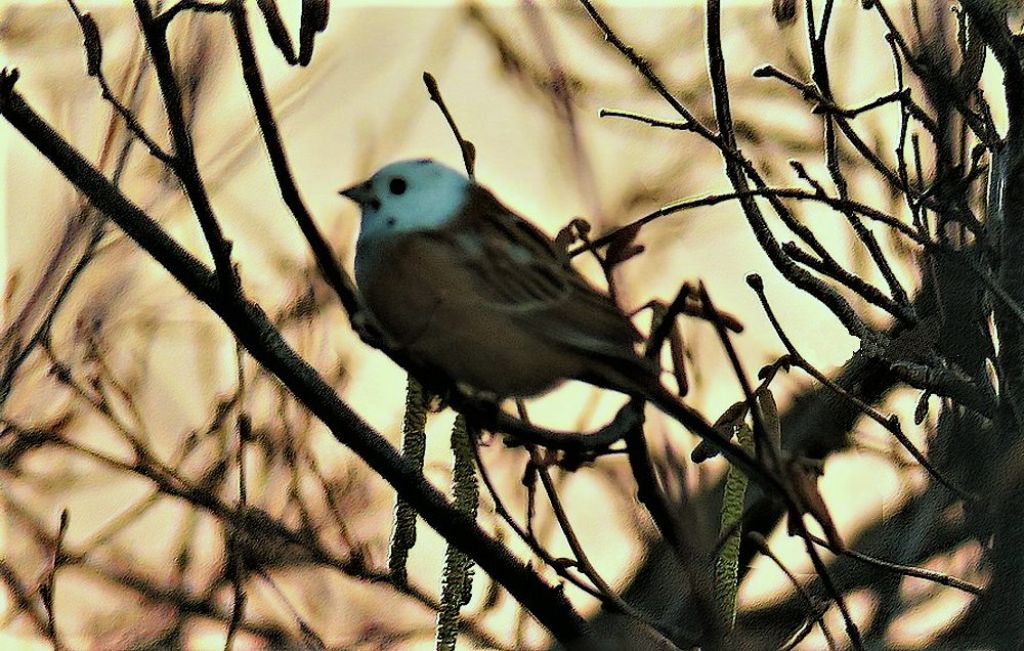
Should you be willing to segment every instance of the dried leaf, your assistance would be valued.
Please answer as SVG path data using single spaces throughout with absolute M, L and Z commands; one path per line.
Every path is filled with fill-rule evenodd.
M 562 251 L 567 252 L 572 245 L 579 241 L 587 241 L 587 236 L 591 230 L 591 226 L 585 219 L 577 217 L 572 219 L 570 222 L 560 229 L 554 240 L 556 246 Z
M 713 428 L 719 432 L 725 438 L 731 440 L 747 415 L 747 401 L 738 401 L 725 410 L 713 424 Z M 691 453 L 691 460 L 695 463 L 700 463 L 716 456 L 720 453 L 714 446 L 702 440 Z
M 641 225 L 638 221 L 618 230 L 607 247 L 605 261 L 609 268 L 621 263 L 643 252 L 644 246 L 635 244 L 634 241 L 639 233 Z
M 768 438 L 770 443 L 778 451 L 781 447 L 781 424 L 776 403 L 773 394 L 769 388 L 765 387 L 757 394 L 756 399 L 766 430 L 765 434 Z
M 689 387 L 686 371 L 685 358 L 685 348 L 682 334 L 677 325 L 674 324 L 669 336 L 670 353 L 670 357 L 672 364 L 672 373 L 676 380 L 678 387 L 678 394 L 681 398 L 687 395 Z
M 537 467 L 531 459 L 526 464 L 521 482 L 523 486 L 531 489 L 535 487 L 536 485 L 538 474 Z
M 574 559 L 562 557 L 552 559 L 552 566 L 556 568 L 560 569 L 575 568 L 578 564 Z
M 819 523 L 831 547 L 836 551 L 844 551 L 846 547 L 832 519 L 825 502 L 818 488 L 818 479 L 823 473 L 821 462 L 801 457 L 789 460 L 786 465 L 787 477 L 793 490 L 801 514 L 809 514 Z M 791 518 L 788 523 L 788 531 L 792 536 L 797 530 Z

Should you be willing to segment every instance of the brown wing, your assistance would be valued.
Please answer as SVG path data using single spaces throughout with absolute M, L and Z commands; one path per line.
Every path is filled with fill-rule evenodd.
M 472 184 L 463 215 L 481 217 L 483 219 L 471 219 L 469 225 L 474 231 L 483 235 L 515 242 L 537 256 L 555 261 L 566 267 L 570 267 L 569 259 L 565 252 L 559 249 L 549 237 L 533 225 L 509 209 L 484 187 Z
M 507 208 L 482 187 L 475 186 L 466 207 L 447 234 L 467 265 L 473 269 L 478 292 L 491 307 L 508 313 L 510 320 L 538 335 L 585 352 L 617 358 L 635 360 L 636 356 L 633 345 L 642 338 L 631 322 L 608 295 L 593 286 L 569 264 L 569 260 L 545 234 Z

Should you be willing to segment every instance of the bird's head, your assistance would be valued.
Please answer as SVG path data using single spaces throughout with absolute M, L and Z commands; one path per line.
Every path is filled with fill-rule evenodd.
M 383 167 L 366 181 L 340 191 L 342 195 L 357 203 L 362 210 L 359 239 L 363 241 L 376 238 L 417 231 L 438 229 L 459 214 L 467 198 L 467 190 L 471 182 L 464 174 L 430 159 L 421 159 L 396 162 Z

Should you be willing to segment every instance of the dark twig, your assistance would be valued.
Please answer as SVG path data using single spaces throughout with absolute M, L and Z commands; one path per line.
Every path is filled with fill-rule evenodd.
M 787 476 L 782 478 L 782 497 L 791 516 L 790 521 L 794 526 L 797 534 L 803 539 L 807 553 L 825 590 L 836 604 L 844 620 L 847 632 L 854 648 L 862 650 L 863 644 L 859 630 L 848 610 L 842 594 L 834 583 L 828 570 L 810 539 L 808 530 L 802 519 L 802 513 Z M 770 469 L 782 469 L 780 453 L 775 447 L 767 433 L 769 431 L 756 401 L 756 396 L 733 346 L 727 331 L 720 323 L 716 323 L 716 330 L 742 388 L 754 423 L 755 442 L 758 446 L 758 458 L 767 458 Z M 702 284 L 699 288 L 701 299 L 711 313 L 715 314 L 715 308 L 705 288 Z M 714 0 L 709 0 L 709 14 L 713 13 L 717 16 L 717 6 Z M 718 29 L 716 25 L 708 29 Z
M 843 135 L 860 156 L 878 172 L 894 190 L 911 198 L 934 210 L 948 210 L 949 206 L 940 205 L 934 198 L 907 183 L 901 176 L 898 170 L 894 171 L 884 162 L 874 150 L 865 143 L 846 119 L 837 119 L 836 123 Z M 775 78 L 800 91 L 803 95 L 808 96 L 817 104 L 828 103 L 827 99 L 823 98 L 815 87 L 800 81 L 771 65 L 765 65 L 755 70 L 753 74 L 754 78 Z M 981 231 L 980 222 L 968 211 L 962 210 L 958 217 L 971 226 L 977 233 Z M 926 117 L 918 114 L 915 103 L 908 102 L 911 113 L 921 121 Z
M 283 200 L 291 212 L 312 251 L 317 265 L 326 282 L 334 291 L 351 319 L 361 310 L 355 286 L 351 278 L 341 267 L 336 256 L 317 226 L 303 200 L 293 177 L 279 131 L 256 58 L 244 2 L 230 2 L 229 13 L 237 47 L 243 79 L 251 100 L 261 135 Z
M 720 93 L 716 91 L 716 110 L 719 122 L 719 132 L 715 133 L 698 121 L 670 92 L 648 63 L 618 37 L 589 0 L 579 0 L 609 42 L 630 61 L 647 81 L 682 117 L 691 130 L 718 148 L 726 162 L 726 171 L 736 190 L 741 193 L 749 188 L 748 178 L 759 188 L 767 188 L 766 183 L 756 168 L 738 149 L 732 129 L 732 119 L 727 100 L 723 104 Z M 758 242 L 776 268 L 795 286 L 809 293 L 829 309 L 853 336 L 859 336 L 865 332 L 864 325 L 847 301 L 833 289 L 800 267 L 784 253 L 766 223 L 760 209 L 751 198 L 740 198 L 741 205 Z M 778 197 L 766 193 L 767 199 L 784 224 L 806 243 L 836 275 L 846 277 L 853 283 L 853 276 L 844 270 L 819 241 L 812 231 L 794 217 Z M 717 91 L 725 89 L 724 64 L 717 70 L 715 57 L 711 57 L 712 88 Z
M 540 457 L 540 453 L 534 448 L 531 452 L 531 459 L 541 480 L 542 485 L 550 503 L 557 522 L 575 558 L 578 568 L 594 585 L 603 594 L 605 605 L 618 609 L 622 612 L 641 619 L 640 614 L 620 597 L 617 593 L 603 578 L 591 562 L 579 540 L 558 495 L 556 487 L 544 462 Z
M 692 130 L 718 148 L 726 162 L 726 171 L 737 192 L 742 193 L 749 188 L 747 176 L 759 187 L 767 186 L 753 164 L 738 151 L 732 126 L 731 113 L 721 91 L 725 89 L 724 64 L 716 63 L 721 57 L 711 56 L 711 72 L 719 124 L 719 133 L 715 133 L 701 123 L 670 92 L 648 63 L 618 37 L 589 0 L 579 1 L 609 42 L 627 58 L 656 91 L 688 124 L 692 124 Z M 785 255 L 764 219 L 760 209 L 750 196 L 739 200 L 757 241 L 776 267 L 791 283 L 812 295 L 828 308 L 852 335 L 859 336 L 865 332 L 865 326 L 848 302 L 833 289 L 800 267 Z M 810 230 L 794 218 L 778 198 L 766 195 L 772 206 L 786 225 L 807 243 L 822 259 L 834 261 Z
M 35 331 L 5 363 L 0 381 L 0 408 L 4 405 L 10 394 L 18 370 L 38 347 L 49 339 L 54 322 L 65 302 L 88 266 L 94 261 L 101 242 L 108 231 L 106 217 L 83 205 L 79 210 L 78 215 L 66 224 L 64 232 L 51 260 L 37 284 L 36 294 L 41 293 L 59 268 L 59 264 L 76 243 L 84 225 L 92 221 L 92 229 L 84 251 L 80 254 L 53 297 L 46 315 Z M 110 178 L 115 185 L 119 184 L 128 163 L 133 142 L 131 138 L 125 138 L 117 152 Z M 99 157 L 98 167 L 103 168 L 113 148 L 118 122 L 115 117 L 111 115 Z M 139 97 L 142 77 L 147 65 L 144 58 L 130 79 L 125 79 L 125 87 L 130 89 L 131 96 L 130 105 L 134 106 Z M 4 333 L 4 338 L 17 336 L 24 326 L 32 306 L 26 305 L 17 317 L 10 320 Z
M 16 609 L 11 609 L 0 623 L 6 628 L 7 623 L 12 620 L 15 614 L 26 616 L 40 636 L 47 636 L 47 617 L 45 612 L 40 612 L 39 606 L 33 598 L 32 591 L 24 585 L 11 564 L 6 558 L 0 557 L 0 579 L 6 587 Z
M 830 309 L 851 334 L 858 337 L 864 334 L 865 326 L 846 300 L 805 271 L 796 267 L 794 262 L 786 257 L 768 228 L 757 204 L 749 197 L 739 201 L 759 243 L 785 277 L 796 286 L 805 290 Z M 730 150 L 736 150 L 736 141 L 720 34 L 720 7 L 717 0 L 708 0 L 706 38 L 716 117 L 721 135 Z M 746 191 L 749 186 L 746 175 L 750 173 L 732 159 L 726 159 L 726 173 L 737 192 Z M 827 261 L 831 259 L 822 246 L 811 246 L 821 258 Z M 814 238 L 804 237 L 805 241 L 814 242 Z M 789 213 L 778 209 L 780 215 Z
M 767 299 L 761 278 L 754 273 L 747 277 L 748 284 L 757 295 L 770 322 L 789 355 L 790 363 L 806 372 L 819 382 L 853 405 L 863 413 L 891 433 L 919 464 L 937 481 L 965 502 L 973 502 L 977 497 L 960 488 L 937 469 L 903 432 L 898 419 L 894 416 L 885 417 L 874 408 L 836 383 L 819 370 L 801 355 L 790 338 L 786 335 L 775 313 Z
M 849 549 L 839 550 L 840 554 L 878 568 L 905 576 L 915 577 L 957 589 L 973 595 L 980 595 L 984 593 L 985 588 L 943 573 L 907 565 L 894 563 L 880 559 Z M 814 543 L 834 551 L 827 541 L 810 533 L 810 538 Z
M 597 599 L 604 601 L 609 598 L 602 591 L 573 574 L 565 563 L 561 563 L 545 549 L 531 532 L 519 525 L 504 503 L 492 481 L 490 475 L 482 461 L 478 441 L 473 447 L 475 462 L 485 486 L 493 501 L 496 513 L 520 539 L 528 545 L 533 553 L 543 562 L 554 570 L 556 574 L 586 593 Z
M 298 61 L 293 44 L 279 10 L 276 0 L 257 0 L 257 5 L 270 36 L 276 47 L 281 51 L 285 61 L 294 66 Z
M 636 121 L 650 126 L 666 128 L 673 130 L 684 131 L 696 131 L 695 123 L 666 120 L 640 114 L 635 112 L 613 109 L 601 108 L 599 111 L 599 117 L 617 117 Z
M 766 540 L 761 534 L 754 532 L 746 536 L 757 546 L 761 553 L 768 557 L 785 574 L 818 625 L 830 649 L 837 649 L 836 643 L 826 625 L 823 617 L 824 613 L 820 612 L 811 596 L 797 578 L 771 549 Z
M 852 108 L 845 108 L 834 104 L 823 102 L 811 112 L 820 113 L 829 113 L 851 119 L 855 118 L 862 114 L 883 106 L 896 102 L 904 104 L 909 100 L 910 94 L 908 88 L 891 92 Z
M 646 508 L 659 532 L 675 553 L 682 555 L 683 551 L 677 520 L 673 515 L 666 496 L 654 468 L 643 429 L 642 423 L 629 430 L 625 439 L 628 458 L 632 474 L 637 486 L 637 498 Z M 627 406 L 639 412 L 643 411 L 643 401 L 634 398 Z
M 46 614 L 46 633 L 55 651 L 62 651 L 66 648 L 59 636 L 56 625 L 55 595 L 57 570 L 64 564 L 63 545 L 69 522 L 69 515 L 67 509 L 61 511 L 58 531 L 54 539 L 49 566 L 44 580 L 39 589 Z
M 931 80 L 946 85 L 951 85 L 948 79 L 935 79 L 935 75 L 927 61 L 916 55 L 898 28 L 881 1 L 875 1 L 870 4 L 882 21 L 888 31 L 887 38 L 893 42 L 915 75 L 922 80 Z M 977 114 L 971 110 L 961 90 L 953 85 L 951 96 L 956 107 L 978 139 L 988 146 L 995 145 L 995 132 L 991 120 Z M 969 4 L 990 4 L 984 0 L 980 3 L 975 3 L 968 0 L 965 6 Z
M 827 0 L 819 33 L 815 34 L 813 26 L 813 0 L 807 0 L 808 31 L 811 65 L 811 76 L 821 96 L 830 102 L 834 102 L 826 53 L 826 38 L 831 14 L 832 0 Z M 843 212 L 858 238 L 863 244 L 888 284 L 893 300 L 908 313 L 903 318 L 911 323 L 915 321 L 907 295 L 892 269 L 871 230 L 865 227 L 855 212 L 845 209 Z M 840 199 L 846 200 L 850 199 L 848 185 L 840 160 L 836 130 L 836 121 L 845 120 L 847 116 L 840 114 L 825 114 L 824 121 L 825 126 L 824 143 L 826 165 Z M 863 290 L 876 290 L 873 286 L 863 282 Z
M 13 88 L 8 74 L 0 78 L 0 113 L 100 210 L 104 212 L 198 299 L 210 307 L 231 329 L 252 356 L 291 390 L 294 396 L 323 421 L 338 440 L 348 446 L 420 511 L 425 520 L 450 542 L 464 552 L 501 583 L 561 641 L 577 640 L 587 635 L 587 625 L 560 592 L 544 583 L 532 570 L 514 558 L 504 546 L 489 536 L 470 518 L 458 512 L 442 494 L 404 460 L 394 448 L 339 399 L 333 389 L 287 344 L 260 308 L 237 294 L 225 294 L 215 281 L 211 271 L 167 235 L 158 224 L 127 199 L 30 108 Z
M 427 89 L 430 100 L 437 104 L 450 128 L 460 148 L 467 174 L 471 178 L 475 178 L 475 170 L 476 150 L 474 144 L 463 137 L 453 117 L 444 101 L 435 78 L 428 72 L 423 72 L 423 81 Z
M 880 18 L 888 31 L 886 37 L 900 53 L 916 77 L 922 80 L 950 86 L 950 79 L 935 79 L 936 75 L 928 61 L 917 55 L 907 42 L 881 1 L 870 2 L 872 7 Z M 962 90 L 952 85 L 951 97 L 957 109 L 977 138 L 988 146 L 995 145 L 996 134 L 990 116 L 979 115 L 970 109 L 967 98 L 963 94 Z M 933 135 L 937 132 L 936 128 L 930 130 Z
M 95 77 L 100 87 L 102 96 L 114 109 L 124 122 L 128 129 L 148 150 L 153 156 L 168 166 L 173 166 L 174 158 L 152 139 L 130 109 L 120 102 L 110 86 L 102 70 L 101 49 L 98 30 L 90 14 L 81 11 L 74 0 L 68 0 L 69 5 L 78 21 L 84 37 L 87 52 L 94 52 L 89 57 L 89 75 Z
M 184 617 L 195 616 L 226 623 L 228 615 L 220 608 L 219 601 L 209 596 L 198 596 L 177 587 L 169 587 L 153 582 L 151 577 L 133 569 L 121 568 L 117 569 L 92 562 L 81 554 L 65 548 L 63 552 L 63 567 L 72 567 L 85 574 L 129 591 L 145 602 L 168 607 Z M 13 500 L 11 495 L 0 492 L 0 499 L 6 514 L 15 516 L 20 519 L 21 531 L 33 536 L 40 544 L 53 547 L 56 539 L 47 532 L 42 524 L 30 516 L 26 508 Z M 283 645 L 290 636 L 274 624 L 244 624 L 243 630 L 264 638 L 271 644 Z M 0 559 L 0 569 L 4 565 Z
M 217 2 L 198 0 L 179 0 L 168 8 L 160 13 L 156 18 L 158 23 L 165 28 L 180 14 L 186 11 L 190 11 L 198 13 L 222 13 L 226 11 L 228 2 Z
M 792 199 L 819 202 L 839 210 L 852 210 L 869 219 L 883 223 L 921 246 L 929 246 L 934 244 L 910 226 L 896 218 L 872 207 L 852 200 L 844 200 L 798 188 L 765 187 L 710 195 L 681 201 L 669 204 L 622 226 L 593 240 L 588 247 L 600 247 L 608 245 L 623 229 L 645 225 L 660 218 L 691 209 L 716 205 L 720 203 L 752 197 L 765 197 L 772 196 L 782 199 Z M 579 247 L 569 253 L 574 256 L 584 251 L 586 247 Z
M 244 354 L 240 345 L 236 343 L 236 399 L 237 413 L 235 430 L 237 434 L 236 463 L 238 478 L 238 521 L 242 521 L 248 508 L 247 474 L 245 460 L 246 445 L 252 435 L 250 418 L 246 408 L 246 387 L 244 367 Z M 247 579 L 247 570 L 235 526 L 229 526 L 225 563 L 231 580 L 233 596 L 232 610 L 225 641 L 225 651 L 231 651 L 238 628 L 244 617 L 247 598 L 245 590 L 245 583 Z
M 178 499 L 212 516 L 225 528 L 233 527 L 240 541 L 257 541 L 260 546 L 271 548 L 290 547 L 303 557 L 314 559 L 321 565 L 367 583 L 386 586 L 428 608 L 438 610 L 439 602 L 424 590 L 411 584 L 399 585 L 393 582 L 390 573 L 369 568 L 356 553 L 347 558 L 336 556 L 322 547 L 314 538 L 292 529 L 252 507 L 241 518 L 237 507 L 219 499 L 206 488 L 197 486 L 182 477 L 176 470 L 148 456 L 131 464 L 68 440 L 55 433 L 45 433 L 47 443 L 97 462 L 108 469 L 151 482 L 155 487 L 154 496 L 163 495 Z M 87 564 L 90 551 L 74 552 L 64 550 L 65 566 L 86 567 L 155 602 L 165 602 L 186 612 L 213 618 L 228 624 L 231 614 L 220 609 L 221 600 L 212 593 L 204 597 L 195 597 L 180 591 L 184 588 L 158 589 L 140 575 L 132 573 L 113 574 Z M 463 618 L 461 625 L 463 632 L 488 647 L 501 645 L 472 621 Z M 239 630 L 270 636 L 271 631 L 266 627 L 243 621 Z M 101 410 L 100 405 L 89 404 L 117 429 L 124 426 L 113 414 Z M 116 532 L 115 523 L 111 523 L 108 533 L 99 533 L 87 547 L 94 547 Z M 10 429 L 22 436 L 29 435 L 20 427 L 7 423 Z M 53 548 L 53 541 L 46 535 L 43 545 Z M 125 437 L 138 438 L 137 434 L 128 432 Z M 9 505 L 0 503 L 10 513 Z
M 961 251 L 950 249 L 946 244 L 930 240 L 926 234 L 892 216 L 865 204 L 850 200 L 843 200 L 798 188 L 753 188 L 742 191 L 709 195 L 667 205 L 593 240 L 588 244 L 572 250 L 569 255 L 574 257 L 589 249 L 608 245 L 622 230 L 645 225 L 660 218 L 690 209 L 715 205 L 720 203 L 752 197 L 767 196 L 819 202 L 839 210 L 852 210 L 867 218 L 885 225 L 931 252 L 945 256 L 962 265 L 980 280 L 1020 323 L 1024 324 L 1024 310 L 990 274 L 979 266 L 973 257 Z
M 677 519 L 673 514 L 650 456 L 641 418 L 635 426 L 629 429 L 625 438 L 626 448 L 631 470 L 637 486 L 637 499 L 645 506 L 655 525 L 672 550 L 684 560 L 685 552 Z M 650 359 L 657 359 L 664 343 L 672 330 L 676 318 L 693 292 L 689 284 L 684 284 L 673 301 L 665 310 L 660 319 L 653 323 L 653 331 L 645 346 L 645 356 Z M 627 407 L 642 417 L 643 409 L 643 401 L 633 398 Z
M 236 294 L 242 291 L 231 260 L 231 244 L 224 236 L 215 215 L 198 166 L 188 122 L 185 117 L 181 88 L 176 78 L 166 35 L 167 22 L 156 21 L 148 0 L 134 0 L 134 4 L 163 97 L 173 145 L 173 162 L 171 166 L 177 175 L 198 219 L 213 258 L 218 281 L 218 290 L 227 294 Z
M 321 638 L 304 619 L 292 603 L 288 596 L 284 594 L 273 579 L 265 570 L 257 569 L 257 574 L 267 585 L 285 607 L 300 631 L 305 648 L 311 651 L 322 651 L 327 648 Z
M 50 307 L 41 324 L 22 346 L 6 360 L 0 380 L 0 408 L 4 405 L 10 395 L 18 371 L 33 352 L 50 338 L 53 325 L 64 303 L 85 270 L 95 258 L 95 253 L 99 243 L 106 231 L 102 222 L 98 220 L 94 226 L 85 250 L 75 263 L 57 290 Z M 11 335 L 16 334 L 12 328 Z

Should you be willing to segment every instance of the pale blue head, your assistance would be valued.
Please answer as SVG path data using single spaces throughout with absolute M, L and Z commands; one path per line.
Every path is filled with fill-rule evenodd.
M 341 191 L 342 195 L 356 202 L 361 207 L 361 222 L 359 242 L 411 232 L 438 229 L 459 214 L 466 200 L 470 180 L 462 173 L 429 159 L 398 161 L 381 168 L 370 179 Z

